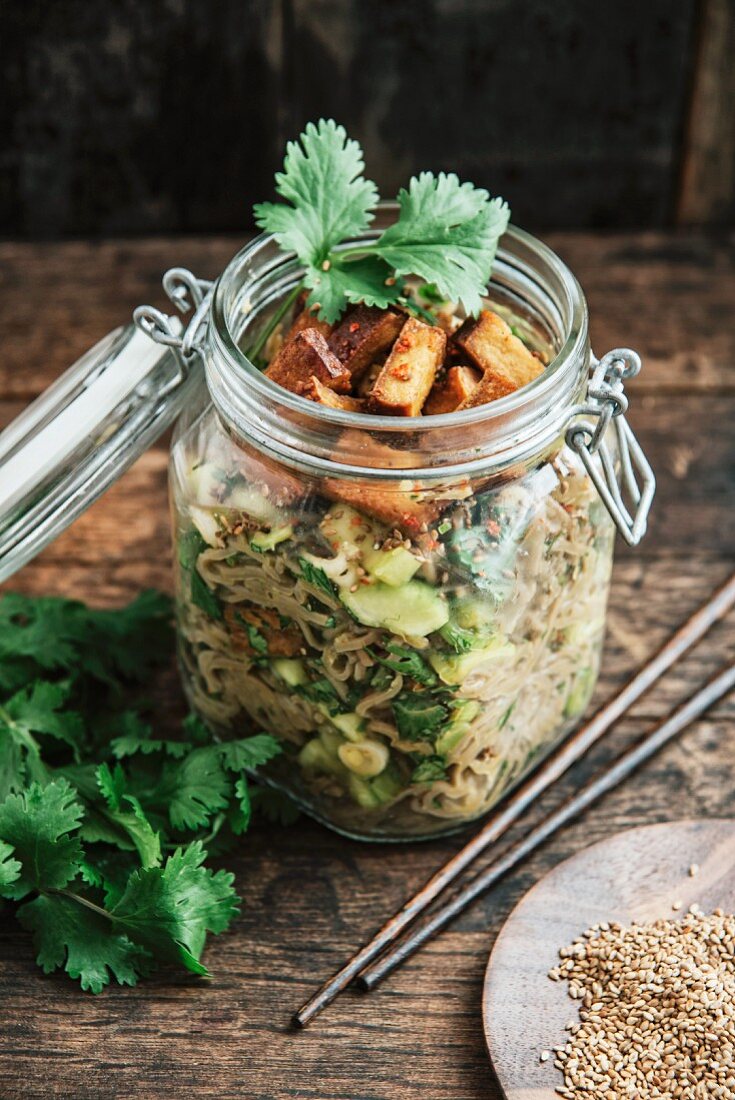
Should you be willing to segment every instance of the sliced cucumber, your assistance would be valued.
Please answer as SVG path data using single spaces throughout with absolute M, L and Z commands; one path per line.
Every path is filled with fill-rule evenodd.
M 460 684 L 473 672 L 484 665 L 493 663 L 504 659 L 513 653 L 515 647 L 510 643 L 497 639 L 480 649 L 476 649 L 462 654 L 454 654 L 430 653 L 429 662 L 442 680 L 446 683 L 451 685 Z
M 399 587 L 410 581 L 422 564 L 421 560 L 402 545 L 388 550 L 377 550 L 371 549 L 365 553 L 364 562 L 369 573 L 378 580 L 393 587 Z
M 293 534 L 293 529 L 290 524 L 267 531 L 257 532 L 252 538 L 250 543 L 251 547 L 259 552 L 265 552 L 273 550 L 279 544 L 292 538 Z
M 276 506 L 257 489 L 251 486 L 243 485 L 235 485 L 223 503 L 226 508 L 241 511 L 258 523 L 273 528 L 283 526 L 283 515 Z
M 276 674 L 290 686 L 296 687 L 308 682 L 308 676 L 303 661 L 298 659 L 284 658 L 278 658 L 271 661 L 271 666 Z
M 343 590 L 340 594 L 341 600 L 358 621 L 368 626 L 383 628 L 402 636 L 423 637 L 439 629 L 449 620 L 449 607 L 437 590 L 424 582 L 412 580 L 399 587 L 393 587 L 380 582 L 368 585 L 360 585 L 355 591 Z
M 574 682 L 566 701 L 564 709 L 564 716 L 570 718 L 581 715 L 587 706 L 594 686 L 594 670 L 588 667 L 582 669 L 575 675 Z
M 390 801 L 398 795 L 404 786 L 398 769 L 392 760 L 383 772 L 372 780 L 370 784 L 373 794 L 378 800 L 380 804 Z
M 360 741 L 364 736 L 363 732 L 365 724 L 364 719 L 358 714 L 351 712 L 352 713 L 339 714 L 330 716 L 330 720 L 337 729 L 350 741 Z
M 348 773 L 337 757 L 330 753 L 328 749 L 319 738 L 314 738 L 303 746 L 298 755 L 298 762 L 305 770 L 314 771 L 335 776 L 342 779 Z
M 364 779 L 352 773 L 349 773 L 348 784 L 349 792 L 354 802 L 363 808 L 368 809 L 376 808 L 381 804 L 381 800 L 373 790 L 372 786 L 369 780 Z
M 464 629 L 488 633 L 495 627 L 495 604 L 491 599 L 478 596 L 467 596 L 453 602 L 451 619 Z
M 353 551 L 347 556 L 357 556 L 372 548 L 375 542 L 384 539 L 384 529 L 348 505 L 338 504 L 332 507 L 322 520 L 321 531 L 335 553 L 339 552 L 343 547 Z
M 385 770 L 378 776 L 369 780 L 353 774 L 349 774 L 348 787 L 350 794 L 355 802 L 364 808 L 376 808 L 390 801 L 398 795 L 403 788 L 400 777 L 394 765 L 390 762 Z
M 471 723 L 480 711 L 481 706 L 478 700 L 468 699 L 460 701 L 454 712 L 452 720 L 439 736 L 435 743 L 436 753 L 443 755 L 447 755 L 456 748 L 471 728 Z

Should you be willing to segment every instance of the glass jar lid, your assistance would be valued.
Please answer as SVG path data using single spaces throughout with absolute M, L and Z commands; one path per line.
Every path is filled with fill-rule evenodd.
M 175 348 L 158 345 L 132 324 L 110 332 L 70 368 L 0 434 L 0 581 L 5 580 L 49 544 L 118 478 L 156 440 L 182 410 L 201 370 L 192 368 Z

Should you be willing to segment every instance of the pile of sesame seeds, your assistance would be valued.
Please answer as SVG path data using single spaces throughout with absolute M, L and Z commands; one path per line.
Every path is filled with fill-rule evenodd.
M 660 1100 L 735 1100 L 735 917 L 718 910 L 707 916 L 694 904 L 682 919 L 666 919 L 628 926 L 601 922 L 560 952 L 561 964 L 550 972 L 551 979 L 568 981 L 568 994 L 579 1002 L 579 1020 L 568 1025 L 570 1040 L 554 1050 L 555 1064 L 564 1074 L 564 1085 L 556 1089 L 559 1095 L 575 1100 L 592 1096 L 601 1100 Z M 543 1062 L 551 1057 L 551 1051 L 540 1054 Z

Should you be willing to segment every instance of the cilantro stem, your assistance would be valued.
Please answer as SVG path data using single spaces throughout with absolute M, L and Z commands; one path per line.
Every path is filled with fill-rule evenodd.
M 408 297 L 402 296 L 398 301 L 403 306 L 419 315 L 431 325 L 436 327 L 438 323 L 436 317 L 429 311 Z
M 303 288 L 303 284 L 299 283 L 294 287 L 284 299 L 249 351 L 249 357 L 253 360 L 257 359 L 265 344 L 272 333 L 284 316 L 289 308 L 294 302 Z
M 103 917 L 111 921 L 114 919 L 110 912 L 80 895 L 65 889 L 51 889 L 45 892 L 61 895 L 76 902 Z

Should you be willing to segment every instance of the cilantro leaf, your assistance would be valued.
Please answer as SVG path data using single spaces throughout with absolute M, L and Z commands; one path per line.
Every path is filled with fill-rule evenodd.
M 422 759 L 415 769 L 411 777 L 412 783 L 432 783 L 438 780 L 447 778 L 447 763 L 445 757 L 438 755 L 430 755 Z
M 306 269 L 303 282 L 311 289 L 307 305 L 314 306 L 319 305 L 319 318 L 333 324 L 350 303 L 386 308 L 399 299 L 400 285 L 392 276 L 391 268 L 381 258 L 374 256 L 341 259 L 339 253 L 334 253 L 326 270 L 322 267 Z
M 447 722 L 450 718 L 449 708 L 430 692 L 404 692 L 392 700 L 392 708 L 398 730 L 402 738 L 409 740 L 424 740 L 431 741 Z
M 122 711 L 114 724 L 115 731 L 120 731 L 119 735 L 111 739 L 109 743 L 114 756 L 119 760 L 139 753 L 149 755 L 160 752 L 178 758 L 185 755 L 191 747 L 184 741 L 153 739 L 151 727 L 135 711 Z
M 96 774 L 98 786 L 107 804 L 105 816 L 127 833 L 138 852 L 143 868 L 160 865 L 161 851 L 160 839 L 148 820 L 138 799 L 128 793 L 125 775 L 120 765 L 116 765 L 113 772 L 106 763 L 99 766 Z
M 20 685 L 17 678 L 20 669 L 26 683 L 42 672 L 59 671 L 88 675 L 113 687 L 121 678 L 141 681 L 169 649 L 171 638 L 171 600 L 160 592 L 148 591 L 142 593 L 125 608 L 104 611 L 90 609 L 80 602 L 53 597 L 33 598 L 15 594 L 5 594 L 0 601 L 0 686 L 7 691 Z
M 271 786 L 261 786 L 251 791 L 251 802 L 256 812 L 271 823 L 286 826 L 291 825 L 301 816 L 301 812 L 296 802 L 283 792 Z
M 213 813 L 226 807 L 228 803 L 229 781 L 221 765 L 219 746 L 196 748 L 180 761 L 165 763 L 157 796 L 162 805 L 167 808 L 171 825 L 176 829 L 195 829 L 208 823 Z
M 17 916 L 22 926 L 32 932 L 38 963 L 46 974 L 62 967 L 73 979 L 79 979 L 83 990 L 98 993 L 109 983 L 111 974 L 120 985 L 135 985 L 139 976 L 148 975 L 153 967 L 149 951 L 131 942 L 127 936 L 116 931 L 106 916 L 83 907 L 74 900 L 63 896 L 41 896 L 19 908 Z
M 248 738 L 224 743 L 220 746 L 221 755 L 226 767 L 235 772 L 241 772 L 249 768 L 255 768 L 267 762 L 280 754 L 282 750 L 278 740 L 267 734 L 259 734 Z
M 211 618 L 218 620 L 222 620 L 224 616 L 220 601 L 195 568 L 191 574 L 191 583 L 190 590 L 192 602 Z
M 341 699 L 332 683 L 326 677 L 298 685 L 293 689 L 298 694 L 316 704 L 325 704 L 332 715 L 338 714 L 345 709 Z
M 432 668 L 427 664 L 417 651 L 409 647 L 394 644 L 390 644 L 385 647 L 391 657 L 383 657 L 373 654 L 377 661 L 386 668 L 410 678 L 423 685 L 432 686 L 437 685 L 438 679 Z
M 80 715 L 72 711 L 63 710 L 71 695 L 71 684 L 67 682 L 53 683 L 46 681 L 37 681 L 36 683 L 18 692 L 4 704 L 5 714 L 10 716 L 16 729 L 21 726 L 25 731 L 47 734 L 64 741 L 76 751 L 79 750 L 84 733 L 84 724 Z
M 297 141 L 288 142 L 283 171 L 276 174 L 276 191 L 291 205 L 260 203 L 254 209 L 256 224 L 274 236 L 283 249 L 293 251 L 304 265 L 311 268 L 319 267 L 336 244 L 365 230 L 372 219 L 371 208 L 376 204 L 378 197 L 376 186 L 362 177 L 364 166 L 361 148 L 357 142 L 348 138 L 345 129 L 331 120 L 320 119 L 317 124 L 309 123 Z
M 489 280 L 498 240 L 507 228 L 509 217 L 508 205 L 499 199 L 490 200 L 486 191 L 460 182 L 456 175 L 441 173 L 437 176 L 425 171 L 410 181 L 408 190 L 402 189 L 398 197 L 400 212 L 398 220 L 386 230 L 371 248 L 371 252 L 386 261 L 398 275 L 417 275 L 436 286 L 447 299 L 460 302 L 469 313 L 475 314 L 482 306 L 482 294 Z
M 472 649 L 477 643 L 477 633 L 473 630 L 464 628 L 450 621 L 450 622 L 441 627 L 439 632 L 444 640 L 458 653 L 465 653 Z
M 243 776 L 235 783 L 235 791 L 238 802 L 234 812 L 230 814 L 229 821 L 231 829 L 236 835 L 240 835 L 246 831 L 250 823 L 252 812 L 252 804 L 248 780 Z
M 78 831 L 84 812 L 72 788 L 64 779 L 51 781 L 45 788 L 35 783 L 21 793 L 9 795 L 0 806 L 0 839 L 14 848 L 14 854 L 20 862 L 21 869 L 16 879 L 2 887 L 3 896 L 18 900 L 33 890 L 63 888 L 77 875 L 83 854 L 79 838 L 69 835 Z
M 224 931 L 237 913 L 238 898 L 232 887 L 234 876 L 224 871 L 212 872 L 201 866 L 207 854 L 201 842 L 196 841 L 184 848 L 180 848 L 167 859 L 163 867 L 133 872 L 122 895 L 109 912 L 115 927 L 159 957 L 182 962 L 191 972 L 206 975 L 207 969 L 199 963 L 207 932 L 218 933 Z
M 335 586 L 321 567 L 315 565 L 306 558 L 299 557 L 298 561 L 302 572 L 303 579 L 308 583 L 330 595 L 330 597 L 335 597 L 336 593 Z
M 18 879 L 21 871 L 21 866 L 20 862 L 12 857 L 13 847 L 5 842 L 0 841 L 0 890 L 9 886 Z

